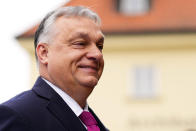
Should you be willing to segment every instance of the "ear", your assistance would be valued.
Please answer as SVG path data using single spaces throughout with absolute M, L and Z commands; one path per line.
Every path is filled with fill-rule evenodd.
M 45 43 L 39 43 L 37 46 L 36 50 L 38 61 L 43 64 L 48 64 L 48 45 Z

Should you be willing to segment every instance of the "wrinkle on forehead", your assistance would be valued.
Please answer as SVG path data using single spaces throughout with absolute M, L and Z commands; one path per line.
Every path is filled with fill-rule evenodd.
M 104 39 L 104 36 L 99 25 L 92 20 L 88 18 L 82 17 L 71 17 L 67 18 L 63 17 L 61 17 L 57 19 L 55 23 L 55 26 L 54 31 L 55 29 L 57 33 L 56 35 L 58 38 L 58 35 L 63 35 L 64 33 L 64 39 L 66 39 L 70 41 L 76 38 L 82 38 L 87 39 L 89 40 L 90 38 L 99 39 Z

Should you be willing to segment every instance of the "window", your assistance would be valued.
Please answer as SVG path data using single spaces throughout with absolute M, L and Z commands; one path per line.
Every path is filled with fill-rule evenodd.
M 151 3 L 150 1 L 152 0 L 117 0 L 117 10 L 121 13 L 125 14 L 126 15 L 141 15 L 148 12 L 150 8 Z
M 158 81 L 157 77 L 158 77 L 156 69 L 152 66 L 135 66 L 131 72 L 133 80 L 132 86 L 133 85 L 132 91 L 132 95 L 134 98 L 145 99 L 152 98 L 157 96 Z

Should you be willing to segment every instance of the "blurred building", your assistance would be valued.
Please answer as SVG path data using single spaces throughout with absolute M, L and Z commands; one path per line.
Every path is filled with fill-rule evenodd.
M 196 14 L 196 0 L 72 0 L 62 6 L 73 5 L 82 5 L 87 6 L 99 14 L 102 20 L 102 29 L 106 36 L 104 48 L 105 68 L 103 75 L 98 85 L 89 99 L 89 103 L 98 115 L 108 127 L 111 131 L 196 131 L 196 106 L 193 101 L 196 100 Z M 38 75 L 34 55 L 33 36 L 39 24 L 28 30 L 17 38 L 23 47 L 28 50 L 32 59 L 32 84 Z

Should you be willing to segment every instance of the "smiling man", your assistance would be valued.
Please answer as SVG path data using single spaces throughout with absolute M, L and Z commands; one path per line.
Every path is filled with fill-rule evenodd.
M 100 79 L 104 65 L 102 50 L 103 49 L 104 37 L 100 28 L 100 19 L 96 13 L 85 7 L 77 6 L 75 7 L 68 7 L 60 8 L 50 13 L 44 18 L 35 34 L 35 42 L 36 56 L 38 63 L 40 76 L 35 83 L 34 87 L 29 91 L 23 93 L 0 105 L 0 131 L 68 131 L 107 131 L 107 130 L 98 118 L 87 104 L 87 99 Z

